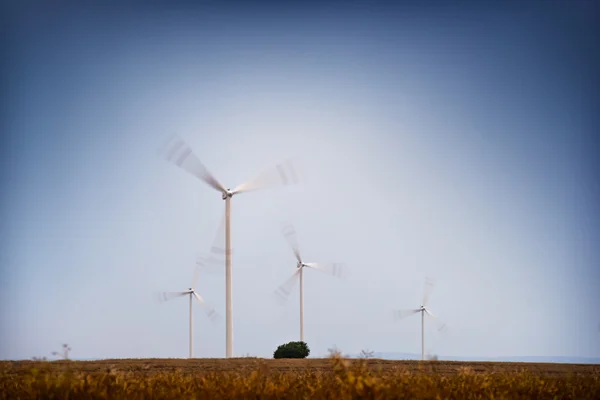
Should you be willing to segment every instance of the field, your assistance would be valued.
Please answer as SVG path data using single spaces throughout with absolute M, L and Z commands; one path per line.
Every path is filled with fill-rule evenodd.
M 60 399 L 97 398 L 111 398 L 134 399 L 138 398 L 257 399 L 456 399 L 600 399 L 600 365 L 505 363 L 430 361 L 425 362 L 345 359 L 334 357 L 329 359 L 277 360 L 252 358 L 224 359 L 133 359 L 90 361 L 4 361 L 0 362 L 0 399 L 53 398 Z

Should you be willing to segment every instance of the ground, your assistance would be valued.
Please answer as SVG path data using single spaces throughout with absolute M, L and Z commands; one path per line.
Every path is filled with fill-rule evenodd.
M 310 369 L 308 370 L 323 372 L 332 370 L 332 362 L 329 358 L 287 359 L 280 360 L 256 358 L 234 358 L 230 359 L 110 359 L 94 361 L 57 361 L 49 362 L 27 361 L 0 361 L 0 369 L 10 367 L 13 373 L 20 373 L 33 367 L 42 368 L 50 366 L 55 371 L 74 369 L 87 373 L 103 372 L 109 369 L 117 371 L 144 371 L 148 373 L 179 371 L 189 373 L 211 371 L 227 371 L 232 372 L 248 369 L 257 368 L 261 363 L 265 363 L 271 371 L 283 372 Z M 600 373 L 600 365 L 582 364 L 482 362 L 426 361 L 428 362 L 369 359 L 365 361 L 369 368 L 386 370 L 405 369 L 412 372 L 421 372 L 443 374 L 453 374 L 469 369 L 476 373 L 507 373 L 527 371 L 535 374 L 560 377 L 575 373 L 589 375 Z M 352 362 L 359 359 L 348 359 Z
M 296 359 L 280 360 L 253 358 L 229 359 L 116 359 L 93 361 L 0 361 L 0 399 L 21 398 L 197 398 L 205 399 L 230 398 L 306 399 L 329 398 L 337 400 L 363 398 L 393 399 L 444 398 L 469 398 L 524 399 L 531 398 L 600 399 L 600 365 L 536 363 L 512 363 L 429 361 L 396 361 L 372 359 L 365 360 L 336 358 L 324 359 Z

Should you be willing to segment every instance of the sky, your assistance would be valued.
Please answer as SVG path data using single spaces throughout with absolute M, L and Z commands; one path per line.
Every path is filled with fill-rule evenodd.
M 302 184 L 241 194 L 232 199 L 234 356 L 271 357 L 277 345 L 299 339 L 298 286 L 283 307 L 273 300 L 272 292 L 295 271 L 295 258 L 279 230 L 281 221 L 293 222 L 305 261 L 346 263 L 344 281 L 311 269 L 305 272 L 305 338 L 313 356 L 324 356 L 333 346 L 345 352 L 420 352 L 420 317 L 394 321 L 392 310 L 419 307 L 426 276 L 437 280 L 428 305 L 449 328 L 439 333 L 433 320 L 425 320 L 427 353 L 476 357 L 531 356 L 600 357 L 599 141 L 596 107 L 598 6 L 594 1 L 454 2 L 387 2 L 386 1 L 252 2 L 215 1 L 159 3 L 75 2 L 5 2 L 3 12 L 1 136 L 0 360 L 48 356 L 68 342 L 72 358 L 188 357 L 188 302 L 184 297 L 157 304 L 153 292 L 186 290 L 191 284 L 196 257 L 210 249 L 225 209 L 220 193 L 161 158 L 156 151 L 171 134 L 179 134 L 219 181 L 232 188 L 288 157 L 298 157 L 305 178 Z M 194 357 L 225 357 L 225 278 L 222 270 L 201 272 L 196 291 L 222 315 L 214 325 L 194 303 Z

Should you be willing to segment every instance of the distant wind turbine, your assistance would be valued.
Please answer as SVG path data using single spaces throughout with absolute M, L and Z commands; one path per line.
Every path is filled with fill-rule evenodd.
M 304 309 L 303 286 L 303 268 L 310 268 L 319 270 L 339 278 L 343 278 L 344 268 L 344 264 L 340 263 L 319 264 L 315 263 L 307 263 L 303 262 L 301 257 L 294 227 L 288 223 L 282 226 L 282 232 L 295 255 L 297 261 L 296 268 L 296 272 L 275 291 L 275 294 L 282 303 L 286 300 L 295 286 L 298 280 L 300 283 L 300 340 L 304 342 Z
M 164 148 L 164 157 L 170 162 L 185 170 L 222 194 L 222 198 L 225 202 L 225 253 L 226 259 L 225 263 L 226 287 L 226 358 L 233 357 L 233 338 L 232 283 L 231 248 L 231 199 L 233 195 L 245 192 L 272 187 L 282 186 L 299 183 L 299 179 L 292 160 L 287 160 L 264 172 L 252 180 L 237 186 L 232 190 L 224 187 L 209 171 L 195 155 L 189 145 L 176 134 L 169 139 Z
M 196 267 L 191 287 L 184 291 L 178 292 L 164 292 L 158 293 L 158 301 L 164 302 L 179 297 L 189 295 L 189 358 L 192 358 L 193 354 L 193 330 L 192 307 L 193 297 L 198 301 L 210 320 L 213 324 L 217 322 L 219 318 L 218 313 L 209 305 L 205 301 L 195 290 L 195 286 L 199 275 L 199 268 Z
M 68 360 L 69 358 L 69 353 L 72 349 L 67 345 L 69 344 L 63 344 L 62 347 L 62 352 L 53 351 L 51 354 L 54 356 L 61 356 L 64 360 Z
M 434 280 L 430 278 L 426 278 L 422 303 L 420 307 L 416 309 L 394 310 L 394 317 L 398 320 L 412 315 L 421 312 L 421 350 L 422 360 L 425 360 L 424 339 L 424 318 L 425 314 L 427 314 L 438 321 L 438 331 L 446 330 L 446 324 L 442 323 L 431 311 L 428 307 L 428 302 L 432 291 L 435 284 Z

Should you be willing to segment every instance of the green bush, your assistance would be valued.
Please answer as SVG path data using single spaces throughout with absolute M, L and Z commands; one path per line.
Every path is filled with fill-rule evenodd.
M 309 355 L 310 351 L 309 347 L 306 343 L 301 341 L 291 342 L 279 346 L 274 353 L 273 357 L 276 359 L 287 358 L 305 358 Z

